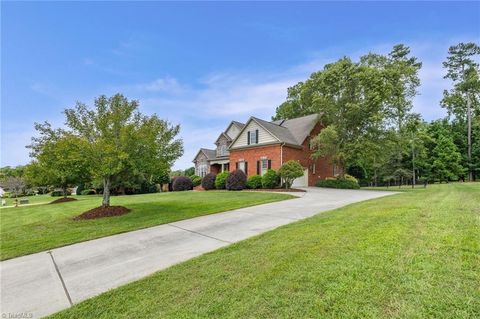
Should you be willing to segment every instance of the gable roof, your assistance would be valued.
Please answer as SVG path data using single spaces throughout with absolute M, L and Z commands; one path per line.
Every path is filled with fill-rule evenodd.
M 253 117 L 251 117 L 244 126 L 244 128 L 232 142 L 231 145 L 233 146 L 245 128 L 251 121 L 255 121 L 257 123 L 267 131 L 280 142 L 294 146 L 301 146 L 316 124 L 317 124 L 319 117 L 318 113 L 297 118 L 286 120 L 279 120 L 270 122 Z
M 209 149 L 201 148 L 197 153 L 195 157 L 194 156 L 194 161 L 195 161 L 200 153 L 203 153 L 207 158 L 207 160 L 214 159 L 216 156 L 216 151 L 214 150 Z
M 218 137 L 215 142 L 216 143 L 217 143 L 219 139 L 223 136 L 228 140 L 226 141 L 231 141 L 232 139 L 225 133 L 227 132 L 222 132 Z
M 301 117 L 287 120 L 281 120 L 270 122 L 279 125 L 288 129 L 295 139 L 298 144 L 302 144 L 310 133 L 317 123 L 319 119 L 320 115 L 318 114 L 313 114 Z

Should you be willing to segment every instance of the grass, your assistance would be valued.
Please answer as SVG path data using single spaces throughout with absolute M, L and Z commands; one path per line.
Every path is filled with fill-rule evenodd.
M 96 238 L 194 217 L 265 203 L 292 198 L 290 195 L 269 193 L 223 192 L 208 191 L 210 192 L 185 192 L 161 193 L 112 197 L 111 204 L 125 206 L 133 210 L 126 215 L 92 220 L 72 221 L 73 217 L 101 204 L 101 198 L 97 196 L 75 196 L 80 200 L 68 203 L 22 206 L 15 208 L 4 208 L 0 210 L 0 218 L 1 260 L 7 259 Z M 59 198 L 50 197 L 49 201 Z
M 48 203 L 56 199 L 61 198 L 59 197 L 53 197 L 49 195 L 38 195 L 36 196 L 29 196 L 19 197 L 18 200 L 23 200 L 25 199 L 29 201 L 29 204 L 37 204 Z M 13 206 L 15 198 L 3 198 L 6 202 L 6 207 L 0 207 L 3 208 L 8 208 L 8 206 Z M 25 206 L 25 204 L 23 204 L 19 206 Z
M 460 184 L 436 185 L 387 197 L 354 204 L 300 221 L 174 266 L 145 278 L 90 299 L 52 316 L 57 318 L 480 318 L 480 183 Z

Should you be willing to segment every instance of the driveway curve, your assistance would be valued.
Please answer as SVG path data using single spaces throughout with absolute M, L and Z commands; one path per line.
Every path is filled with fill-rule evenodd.
M 213 214 L 116 235 L 101 238 L 9 260 L 0 263 L 1 285 L 1 305 L 0 312 L 8 318 L 15 314 L 24 314 L 28 317 L 36 318 L 48 315 L 106 291 L 136 280 L 175 264 L 290 223 L 333 209 L 357 202 L 394 194 L 394 192 L 355 190 L 343 190 L 316 188 L 307 188 L 305 193 L 291 193 L 299 198 Z

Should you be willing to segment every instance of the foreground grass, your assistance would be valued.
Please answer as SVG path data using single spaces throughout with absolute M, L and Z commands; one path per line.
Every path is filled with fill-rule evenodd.
M 0 210 L 0 222 L 1 256 L 2 260 L 83 241 L 147 227 L 238 208 L 292 198 L 292 196 L 283 194 L 262 193 L 212 192 L 186 192 L 164 193 L 112 197 L 111 204 L 125 206 L 133 210 L 126 215 L 92 220 L 73 221 L 72 217 L 76 216 L 85 211 L 100 205 L 102 198 L 95 196 L 76 196 L 78 201 L 68 203 L 36 205 L 13 208 L 4 208 Z M 50 201 L 58 198 L 50 196 Z
M 339 318 L 480 318 L 480 237 L 480 184 L 450 184 L 430 187 L 425 190 L 414 191 L 351 205 L 292 224 L 172 267 L 141 280 L 110 291 L 57 314 L 52 318 Z

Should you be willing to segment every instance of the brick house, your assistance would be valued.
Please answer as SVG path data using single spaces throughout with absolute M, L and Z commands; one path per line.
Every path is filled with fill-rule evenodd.
M 200 148 L 194 160 L 196 174 L 203 177 L 209 172 L 218 173 L 222 171 L 232 171 L 236 169 L 242 169 L 248 176 L 257 175 L 262 175 L 269 169 L 278 170 L 284 162 L 297 159 L 304 168 L 304 176 L 295 180 L 293 186 L 299 187 L 306 186 L 313 186 L 317 180 L 336 175 L 336 167 L 325 158 L 311 159 L 312 151 L 310 147 L 310 139 L 318 135 L 323 127 L 317 114 L 306 116 L 288 120 L 280 120 L 271 122 L 252 117 L 251 116 L 245 124 L 232 121 L 224 132 L 222 132 L 215 142 L 216 150 Z

